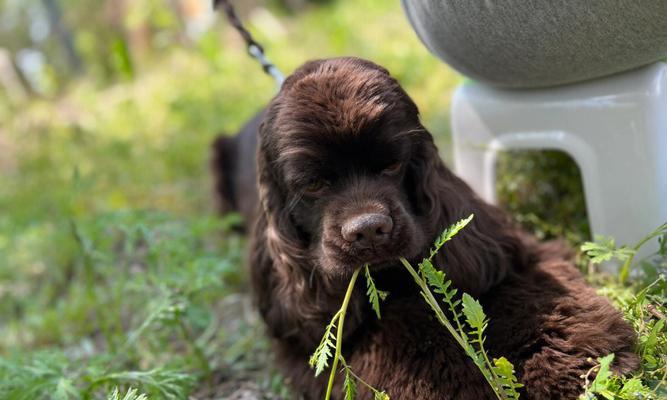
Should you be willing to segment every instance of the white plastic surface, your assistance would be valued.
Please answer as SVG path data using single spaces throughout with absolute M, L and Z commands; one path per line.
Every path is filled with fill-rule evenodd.
M 582 174 L 587 210 L 593 234 L 611 235 L 621 244 L 633 245 L 645 235 L 667 220 L 667 63 L 655 64 L 622 74 L 579 84 L 540 90 L 502 90 L 475 83 L 467 83 L 458 88 L 453 100 L 452 113 L 455 171 L 484 199 L 495 203 L 495 165 L 498 151 L 504 149 L 552 149 L 564 151 L 576 161 Z M 646 254 L 657 246 L 655 239 L 641 254 Z

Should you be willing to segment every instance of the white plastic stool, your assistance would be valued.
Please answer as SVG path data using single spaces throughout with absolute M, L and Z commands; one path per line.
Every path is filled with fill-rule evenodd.
M 495 203 L 495 166 L 498 151 L 508 149 L 552 149 L 564 151 L 574 159 L 581 171 L 589 220 L 593 234 L 611 235 L 620 244 L 633 245 L 648 233 L 667 220 L 667 64 L 657 63 L 622 74 L 587 82 L 567 86 L 536 90 L 502 90 L 471 82 L 459 87 L 453 99 L 452 118 L 455 170 L 482 198 Z M 644 255 L 658 248 L 656 239 L 639 254 Z

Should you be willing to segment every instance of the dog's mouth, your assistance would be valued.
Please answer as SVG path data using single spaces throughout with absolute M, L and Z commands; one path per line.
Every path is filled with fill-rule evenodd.
M 389 256 L 385 256 L 381 257 L 376 257 L 369 259 L 362 260 L 355 263 L 351 263 L 346 267 L 350 268 L 367 267 L 372 270 L 381 270 L 395 266 L 400 262 L 398 256 L 393 257 Z
M 345 276 L 350 274 L 358 268 L 368 266 L 371 271 L 380 271 L 392 268 L 397 268 L 401 266 L 401 257 L 408 259 L 412 259 L 418 256 L 420 252 L 413 243 L 404 242 L 400 243 L 392 243 L 392 245 L 366 249 L 350 254 L 335 246 L 324 246 L 319 262 L 325 271 L 332 273 L 336 275 L 341 274 Z M 393 249 L 402 251 L 399 253 Z
M 379 271 L 401 266 L 400 257 L 411 259 L 420 254 L 423 249 L 423 234 L 414 220 L 399 203 L 395 202 L 393 206 L 378 207 L 376 203 L 373 208 L 366 209 L 362 212 L 354 212 L 340 219 L 334 223 L 326 224 L 318 245 L 318 261 L 323 271 L 334 276 L 347 276 L 357 268 L 367 265 L 373 270 Z

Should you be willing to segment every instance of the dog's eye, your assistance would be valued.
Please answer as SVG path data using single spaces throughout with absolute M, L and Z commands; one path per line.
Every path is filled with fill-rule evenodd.
M 321 190 L 325 188 L 326 184 L 326 182 L 322 180 L 314 180 L 307 184 L 304 188 L 304 192 L 307 194 L 311 194 L 311 195 L 319 193 Z
M 382 173 L 386 175 L 395 175 L 399 173 L 400 172 L 403 165 L 400 161 L 396 163 L 392 164 L 383 170 Z

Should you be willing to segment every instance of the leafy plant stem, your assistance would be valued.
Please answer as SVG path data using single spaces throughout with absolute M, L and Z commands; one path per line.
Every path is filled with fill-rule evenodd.
M 482 354 L 489 371 L 493 377 L 493 381 L 487 380 L 492 387 L 497 396 L 503 398 L 505 397 L 500 395 L 495 386 L 497 386 L 493 382 L 499 382 L 500 380 L 493 367 L 493 366 L 483 345 L 483 336 L 482 331 L 478 331 L 478 342 L 480 346 L 480 351 Z
M 341 355 L 341 362 L 344 368 L 347 369 L 348 373 L 353 377 L 359 382 L 365 386 L 374 393 L 378 393 L 379 391 L 359 376 L 353 372 L 353 371 L 347 364 L 344 358 Z
M 335 354 L 333 360 L 326 393 L 325 400 L 329 400 L 331 397 L 335 376 L 337 372 L 338 361 L 341 357 L 343 329 L 347 309 L 355 284 L 361 268 L 357 268 L 354 272 L 348 286 L 338 318 L 336 342 Z
M 621 283 L 625 283 L 629 274 L 630 268 L 634 259 L 636 252 L 647 242 L 654 238 L 662 235 L 667 234 L 667 223 L 664 223 L 652 232 L 637 243 L 633 248 L 636 251 L 629 255 L 622 266 L 619 274 L 619 278 Z
M 438 305 L 437 301 L 431 292 L 426 283 L 419 275 L 405 258 L 401 257 L 401 261 L 407 270 L 408 270 L 422 290 L 423 295 L 427 298 L 427 300 L 436 313 L 438 319 L 446 328 L 459 344 L 465 349 L 468 347 L 459 334 L 454 328 L 444 314 Z
M 461 336 L 446 317 L 425 281 L 419 275 L 405 258 L 401 257 L 401 261 L 404 266 L 412 276 L 416 283 L 420 286 L 423 295 L 436 314 L 436 316 L 441 323 L 450 333 L 467 354 L 469 356 L 475 361 L 478 357 L 470 346 Z M 504 398 L 498 390 L 498 389 L 484 369 L 484 366 L 479 364 L 478 362 L 474 362 L 480 370 L 497 397 L 502 400 Z M 487 358 L 485 361 L 487 362 L 489 372 L 493 373 L 493 370 Z
M 443 299 L 447 304 L 449 309 L 454 317 L 454 321 L 455 321 L 458 332 L 464 332 L 463 325 L 462 327 L 461 321 L 455 307 L 456 307 L 454 303 L 450 300 L 447 298 Z

